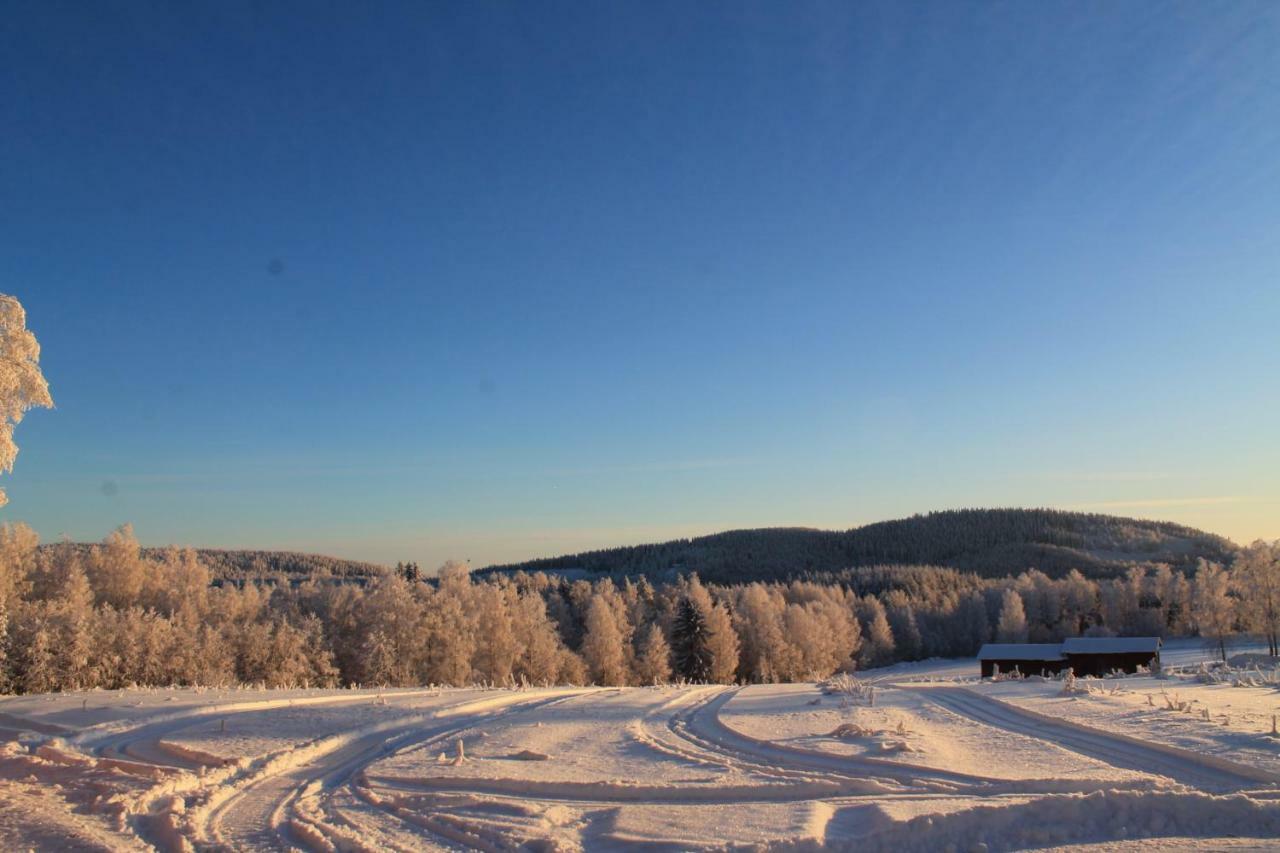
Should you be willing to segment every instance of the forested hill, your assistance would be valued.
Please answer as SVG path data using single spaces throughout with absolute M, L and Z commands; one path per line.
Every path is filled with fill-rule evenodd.
M 673 572 L 697 572 L 704 580 L 720 582 L 781 579 L 871 565 L 920 564 L 952 567 L 990 577 L 1018 573 L 1032 567 L 1056 577 L 1074 568 L 1093 578 L 1122 574 L 1130 565 L 1166 563 L 1175 568 L 1193 569 L 1199 557 L 1218 562 L 1229 561 L 1236 546 L 1221 537 L 1172 523 L 1042 509 L 968 509 L 943 511 L 872 524 L 842 532 L 799 528 L 769 528 L 731 531 L 697 538 L 603 550 L 492 567 L 484 571 L 582 570 L 600 574 L 657 576 Z
M 331 577 L 359 582 L 386 572 L 385 568 L 376 564 L 300 552 L 252 550 L 232 550 L 196 548 L 198 560 L 209 570 L 210 576 L 216 582 L 269 578 L 279 576 L 300 580 L 310 577 Z M 163 558 L 166 548 L 146 547 L 140 550 L 141 556 L 149 561 Z M 64 548 L 69 547 L 87 552 L 94 545 L 73 543 L 45 545 L 41 548 Z
M 196 549 L 198 557 L 210 570 L 213 577 L 223 579 L 242 579 L 274 574 L 282 574 L 292 577 L 329 576 L 346 579 L 368 579 L 387 572 L 386 568 L 376 564 L 322 555 L 296 552 L 206 549 Z M 143 549 L 145 556 L 158 556 L 159 549 Z

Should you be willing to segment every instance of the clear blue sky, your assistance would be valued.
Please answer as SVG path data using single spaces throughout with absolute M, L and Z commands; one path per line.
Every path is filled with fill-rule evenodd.
M 747 526 L 794 524 L 837 528 L 951 506 L 1054 506 L 1177 519 L 1243 540 L 1280 534 L 1280 7 L 1273 3 L 945 3 L 212 3 L 197 11 L 160 3 L 12 3 L 0 24 L 0 287 L 26 304 L 58 409 L 28 416 L 3 518 L 27 520 L 46 538 L 96 539 L 129 520 L 147 543 L 294 548 L 377 560 L 471 558 L 475 564 Z

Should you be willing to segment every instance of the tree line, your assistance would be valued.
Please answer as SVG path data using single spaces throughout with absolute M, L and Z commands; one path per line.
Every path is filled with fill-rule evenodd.
M 1103 578 L 1121 575 L 1133 564 L 1163 565 L 1193 573 L 1199 559 L 1226 563 L 1234 557 L 1235 545 L 1220 537 L 1172 523 L 1045 509 L 966 509 L 935 512 L 840 531 L 788 528 L 738 530 L 662 543 L 613 548 L 492 567 L 486 570 L 504 572 L 576 569 L 617 577 L 644 575 L 656 580 L 683 573 L 697 573 L 705 582 L 740 583 L 754 580 L 783 581 L 806 575 L 839 572 L 851 567 L 910 564 L 948 566 L 995 579 L 1034 566 L 1057 578 L 1074 568 L 1089 577 Z
M 262 684 L 267 687 L 366 685 L 570 684 L 645 685 L 672 682 L 772 682 L 822 679 L 833 673 L 934 656 L 966 656 L 988 640 L 1050 642 L 1080 634 L 1202 635 L 1223 651 L 1239 630 L 1264 635 L 1274 655 L 1280 620 L 1280 545 L 1259 542 L 1241 552 L 1229 568 L 1203 560 L 1194 571 L 1134 565 L 1124 577 L 1095 580 L 1075 570 L 1057 579 L 1035 569 L 999 579 L 942 567 L 890 565 L 858 568 L 810 579 L 732 584 L 707 584 L 692 574 L 654 585 L 646 577 L 571 581 L 543 572 L 472 576 L 466 566 L 452 562 L 427 579 L 407 563 L 362 585 L 311 578 L 299 583 L 212 584 L 209 567 L 193 549 L 142 550 L 127 525 L 89 549 L 66 544 L 40 548 L 35 533 L 22 524 L 0 526 L 0 689 L 13 693 L 131 686 Z

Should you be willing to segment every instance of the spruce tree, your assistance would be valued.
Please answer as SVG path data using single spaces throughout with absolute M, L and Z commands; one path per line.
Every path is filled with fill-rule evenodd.
M 675 674 L 688 681 L 702 683 L 711 680 L 714 661 L 705 616 L 692 600 L 687 595 L 681 601 L 672 632 L 672 654 Z

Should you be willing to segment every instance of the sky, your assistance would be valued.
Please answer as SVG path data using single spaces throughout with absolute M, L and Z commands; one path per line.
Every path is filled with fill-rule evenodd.
M 0 288 L 25 304 L 57 409 L 28 414 L 0 520 L 29 522 L 45 539 L 95 540 L 128 521 L 146 544 L 295 549 L 384 562 L 468 559 L 477 565 L 754 526 L 797 525 L 839 529 L 946 507 L 1047 506 L 1180 521 L 1242 541 L 1280 537 L 1280 12 L 1276 3 L 685 3 L 137 3 L 13 3 L 0 22 Z

